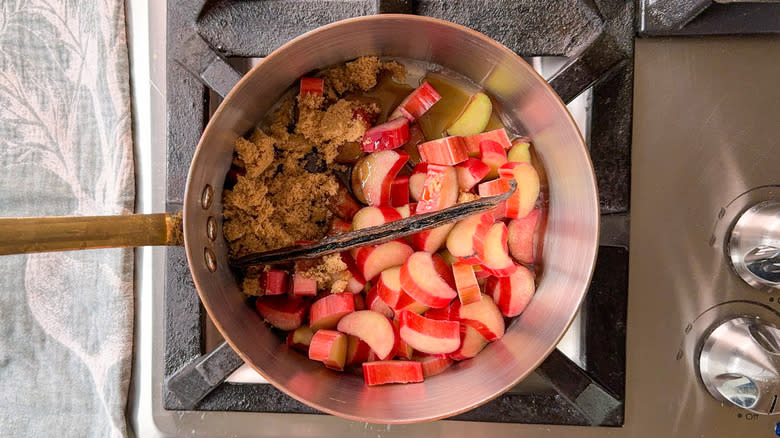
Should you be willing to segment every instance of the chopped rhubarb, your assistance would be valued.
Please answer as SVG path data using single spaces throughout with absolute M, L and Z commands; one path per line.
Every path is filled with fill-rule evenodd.
M 507 235 L 508 233 L 506 225 L 502 222 L 495 222 L 488 231 L 484 241 L 484 251 L 481 263 L 482 267 L 492 275 L 499 277 L 509 276 L 515 272 L 517 266 L 508 253 Z
M 300 273 L 297 272 L 293 274 L 293 284 L 292 291 L 293 295 L 298 296 L 315 296 L 317 293 L 317 285 L 316 280 L 304 276 Z
M 505 179 L 496 179 L 490 181 L 484 182 L 478 185 L 478 194 L 482 197 L 486 197 L 498 195 L 507 192 L 511 188 L 509 181 Z
M 463 141 L 469 155 L 472 156 L 480 156 L 480 142 L 483 140 L 490 140 L 499 144 L 504 149 L 508 149 L 512 147 L 512 145 L 507 135 L 506 131 L 502 128 L 494 130 L 480 133 L 463 137 Z
M 431 354 L 441 354 L 450 353 L 458 349 L 460 345 L 460 323 L 455 321 L 430 319 L 420 315 L 407 311 L 401 311 L 399 315 L 400 327 L 400 335 L 402 339 L 414 349 L 421 352 Z
M 394 383 L 414 383 L 424 381 L 422 366 L 419 362 L 402 360 L 387 360 L 385 361 L 364 362 L 362 366 L 363 368 L 364 382 L 369 386 L 373 386 Z
M 299 94 L 303 95 L 308 93 L 319 95 L 323 95 L 324 85 L 324 78 L 306 77 L 302 77 L 300 81 L 300 85 Z
M 487 176 L 489 178 L 494 178 L 498 176 L 498 168 L 505 164 L 508 160 L 506 151 L 500 143 L 492 140 L 481 140 L 479 144 L 480 158 L 490 169 L 490 171 Z
M 455 360 L 463 360 L 471 358 L 475 356 L 488 344 L 488 340 L 476 329 L 473 327 L 468 325 L 464 325 L 460 335 L 461 337 L 461 345 L 457 350 L 449 354 L 449 357 Z
M 307 354 L 314 332 L 309 326 L 303 325 L 288 333 L 286 340 L 288 346 Z
M 481 300 L 468 305 L 461 305 L 459 301 L 453 301 L 453 306 L 452 315 L 462 323 L 476 329 L 484 337 L 491 342 L 503 337 L 505 326 L 503 316 L 499 309 L 490 296 L 484 295 Z
M 402 219 L 401 214 L 393 207 L 386 205 L 382 205 L 380 206 L 369 206 L 361 208 L 355 215 L 352 222 L 352 230 L 356 230 L 385 224 L 394 221 Z
M 345 290 L 350 293 L 357 294 L 363 291 L 366 282 L 351 255 L 346 252 L 340 254 L 342 261 L 346 264 L 348 273 L 350 274 L 350 279 L 349 279 Z
M 394 149 L 403 145 L 410 139 L 409 128 L 409 122 L 406 118 L 400 117 L 368 129 L 365 133 L 362 140 L 361 145 L 362 150 L 366 152 L 371 152 Z
M 371 310 L 364 310 L 351 313 L 343 317 L 338 323 L 337 328 L 340 332 L 358 337 L 369 345 L 379 358 L 383 360 L 389 358 L 393 350 L 395 343 L 395 336 L 391 322 L 385 315 Z
M 488 232 L 494 221 L 491 213 L 484 213 L 479 215 L 469 217 L 458 222 L 449 233 L 446 243 L 447 249 L 452 255 L 469 264 L 480 264 L 484 253 L 484 243 Z
M 263 272 L 260 277 L 260 287 L 265 295 L 280 295 L 288 293 L 288 274 L 286 271 L 275 269 L 271 269 Z
M 440 94 L 426 81 L 408 95 L 399 105 L 390 116 L 391 119 L 403 116 L 411 122 L 418 118 L 423 114 L 442 98 Z
M 268 295 L 259 297 L 255 302 L 255 306 L 259 314 L 272 326 L 284 331 L 294 330 L 301 326 L 308 307 L 303 298 L 285 295 Z
M 371 350 L 367 343 L 366 343 L 355 336 L 348 335 L 348 342 L 345 365 L 351 365 L 368 361 Z
M 410 198 L 415 201 L 419 201 L 422 194 L 425 181 L 427 175 L 427 171 L 428 163 L 422 162 L 416 165 L 414 169 L 412 174 L 409 179 L 409 184 Z
M 413 248 L 418 251 L 435 252 L 443 246 L 451 229 L 455 226 L 454 222 L 449 224 L 445 224 L 438 227 L 419 232 L 411 236 L 411 243 Z
M 480 160 L 475 158 L 470 158 L 465 161 L 456 165 L 455 167 L 458 179 L 459 187 L 461 191 L 469 191 L 478 183 L 487 176 L 490 171 L 490 168 Z
M 505 277 L 493 277 L 489 278 L 485 285 L 486 293 L 492 297 L 501 312 L 504 316 L 511 317 L 517 316 L 524 311 L 533 296 L 535 292 L 535 285 L 533 273 L 520 264 L 512 275 Z
M 424 252 L 414 252 L 403 265 L 400 272 L 401 285 L 404 291 L 417 301 L 430 307 L 446 307 L 449 303 L 458 294 L 445 278 L 438 271 L 432 254 Z M 443 261 L 445 268 L 447 263 Z
M 432 164 L 427 165 L 427 172 L 422 192 L 417 206 L 416 213 L 419 214 L 437 211 L 454 205 L 457 201 L 459 191 L 458 187 L 457 176 L 454 167 Z
M 394 352 L 392 353 L 392 357 L 396 357 L 404 359 L 411 359 L 414 351 L 414 348 L 405 341 L 400 335 L 400 319 L 396 316 L 393 320 L 393 324 L 395 336 Z
M 541 213 L 540 209 L 536 208 L 523 218 L 513 219 L 508 223 L 508 245 L 510 253 L 518 262 L 525 263 L 533 263 L 535 259 L 534 242 L 535 232 Z
M 453 273 L 457 291 L 461 303 L 465 305 L 481 300 L 481 292 L 472 265 L 462 262 L 455 262 L 452 266 Z
M 343 371 L 346 357 L 348 339 L 346 335 L 337 331 L 323 329 L 315 332 L 308 349 L 309 359 L 320 361 L 328 368 L 339 371 Z
M 408 204 L 410 199 L 409 182 L 410 176 L 396 176 L 391 185 L 390 205 L 394 207 L 399 207 Z
M 382 314 L 388 318 L 394 318 L 394 313 L 393 309 L 384 302 L 378 293 L 378 282 L 366 293 L 366 306 L 368 310 L 371 310 Z
M 423 376 L 426 378 L 439 374 L 448 368 L 453 364 L 453 360 L 446 354 L 436 354 L 438 355 L 413 356 L 412 360 L 419 362 L 422 366 Z
M 376 284 L 376 291 L 381 300 L 391 308 L 395 308 L 397 304 L 402 291 L 400 280 L 400 266 L 396 266 L 384 270 L 380 273 L 379 278 Z
M 420 144 L 418 148 L 422 160 L 431 164 L 448 165 L 452 165 L 460 163 L 466 160 L 468 156 L 466 149 L 461 137 L 455 136 L 452 136 L 430 141 Z
M 359 160 L 355 165 L 352 172 L 352 186 L 353 192 L 358 199 L 368 205 L 390 205 L 391 185 L 400 170 L 409 159 L 408 154 L 401 150 L 386 150 L 369 154 Z
M 540 191 L 540 182 L 538 174 L 532 165 L 525 163 L 508 162 L 502 165 L 498 170 L 500 178 L 509 180 L 514 179 L 517 183 L 517 191 L 506 201 L 507 207 L 506 216 L 510 218 L 521 218 L 529 214 L 534 207 Z
M 347 293 L 336 293 L 334 294 L 329 294 L 315 301 L 310 308 L 309 315 L 310 327 L 315 331 L 322 329 L 334 329 L 342 317 L 355 311 L 353 294 Z

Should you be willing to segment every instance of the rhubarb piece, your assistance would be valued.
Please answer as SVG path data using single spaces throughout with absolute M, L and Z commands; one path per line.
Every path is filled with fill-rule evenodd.
M 372 386 L 394 383 L 415 383 L 424 381 L 421 363 L 415 361 L 395 360 L 387 360 L 383 361 L 365 362 L 362 365 L 365 385 Z
M 395 308 L 402 293 L 400 278 L 400 265 L 383 270 L 380 274 L 376 286 L 376 291 L 381 300 L 391 308 Z
M 347 293 L 337 293 L 335 294 L 330 294 L 312 303 L 309 312 L 309 320 L 311 329 L 315 331 L 322 329 L 332 329 L 336 327 L 340 319 L 344 316 L 355 311 L 353 294 Z
M 448 165 L 453 165 L 465 161 L 468 157 L 467 151 L 461 137 L 455 136 L 451 136 L 426 142 L 419 145 L 418 149 L 422 160 L 431 164 Z
M 506 163 L 499 168 L 499 174 L 501 178 L 508 179 L 514 178 L 517 183 L 517 189 L 507 201 L 507 209 L 506 216 L 512 218 L 522 218 L 529 214 L 534 207 L 540 191 L 540 182 L 538 174 L 533 166 L 528 163 Z
M 385 224 L 386 223 L 402 219 L 401 214 L 394 208 L 388 205 L 382 205 L 380 206 L 369 206 L 361 208 L 354 216 L 352 223 L 352 231 L 356 230 Z
M 401 266 L 414 251 L 409 245 L 396 240 L 377 245 L 362 247 L 358 250 L 355 259 L 358 267 L 364 279 L 370 281 L 385 269 L 395 266 Z
M 475 158 L 470 158 L 455 166 L 459 187 L 461 191 L 469 191 L 478 183 L 490 173 L 490 167 L 480 160 Z
M 409 190 L 411 199 L 415 201 L 419 201 L 422 195 L 423 189 L 427 175 L 427 169 L 428 163 L 422 162 L 416 165 L 412 174 L 409 179 Z
M 393 352 L 392 357 L 396 357 L 406 359 L 411 359 L 414 351 L 414 348 L 405 341 L 400 335 L 400 321 L 397 316 L 392 321 L 394 329 L 396 343 L 395 343 Z
M 405 310 L 418 314 L 422 314 L 431 308 L 430 307 L 418 302 L 404 291 L 402 291 L 400 295 L 397 303 L 395 309 L 396 313 Z
M 352 171 L 352 184 L 353 192 L 359 201 L 369 205 L 389 205 L 392 183 L 399 171 L 408 160 L 408 154 L 402 151 L 392 150 L 385 150 L 366 155 L 356 163 Z
M 433 164 L 428 163 L 427 172 L 422 191 L 416 210 L 417 214 L 432 212 L 440 210 L 454 205 L 457 201 L 459 191 L 456 170 L 452 167 Z
M 447 129 L 448 135 L 455 135 L 464 136 L 476 134 L 482 132 L 486 127 L 492 112 L 492 102 L 486 94 L 480 92 L 475 94 L 458 117 Z
M 308 325 L 302 325 L 294 330 L 289 332 L 286 338 L 286 342 L 288 346 L 307 354 L 314 332 Z
M 351 313 L 341 318 L 337 326 L 338 330 L 343 333 L 356 336 L 368 344 L 378 357 L 383 360 L 388 358 L 392 352 L 395 341 L 395 337 L 392 325 L 386 316 L 374 311 L 368 310 L 364 310 Z
M 393 181 L 391 185 L 391 190 L 390 205 L 394 207 L 399 207 L 408 204 L 410 199 L 409 180 L 410 176 L 397 176 Z
M 451 305 L 446 307 L 440 308 L 432 308 L 428 310 L 423 314 L 426 318 L 438 320 L 456 320 L 453 314 L 453 306 Z
M 351 221 L 356 213 L 360 210 L 361 206 L 355 199 L 344 184 L 337 180 L 338 184 L 336 193 L 330 200 L 329 210 L 342 219 L 346 221 Z
M 534 242 L 535 230 L 540 218 L 541 210 L 536 208 L 523 218 L 513 219 L 508 223 L 508 247 L 510 253 L 514 259 L 521 263 L 531 264 L 535 261 L 534 250 Z
M 361 147 L 364 152 L 372 152 L 395 149 L 406 143 L 409 139 L 409 122 L 406 118 L 400 117 L 368 129 L 364 135 L 361 143 Z
M 439 250 L 444 244 L 451 230 L 455 224 L 451 223 L 449 224 L 445 224 L 438 227 L 419 232 L 411 236 L 411 244 L 414 249 L 418 251 L 435 252 Z
M 399 315 L 400 327 L 400 335 L 403 340 L 413 348 L 418 351 L 431 354 L 441 354 L 450 353 L 458 349 L 460 345 L 460 324 L 456 321 L 440 320 L 430 319 L 420 315 L 407 311 L 401 311 Z
M 491 169 L 487 176 L 488 179 L 495 178 L 498 176 L 498 168 L 507 162 L 507 156 L 506 151 L 500 143 L 492 140 L 481 140 L 479 144 L 480 154 L 480 159 Z
M 277 269 L 270 269 L 262 273 L 259 280 L 261 291 L 266 295 L 280 295 L 288 293 L 288 273 L 285 271 Z
M 345 252 L 340 254 L 342 261 L 346 264 L 348 273 L 350 274 L 345 291 L 354 294 L 358 294 L 363 291 L 366 281 L 363 277 L 354 260 L 348 253 Z
M 421 363 L 423 375 L 426 378 L 439 374 L 448 368 L 453 364 L 453 360 L 446 354 L 439 354 L 437 355 L 413 356 L 412 360 Z
M 463 360 L 471 358 L 475 356 L 488 344 L 488 340 L 476 329 L 466 324 L 460 334 L 461 338 L 459 348 L 448 355 L 454 360 Z
M 518 265 L 517 269 L 512 275 L 505 277 L 490 277 L 486 283 L 485 289 L 487 294 L 491 295 L 502 314 L 508 317 L 513 317 L 518 315 L 524 311 L 533 296 L 535 289 L 534 274 L 522 265 Z
M 367 343 L 366 343 L 355 336 L 347 335 L 348 341 L 345 365 L 352 365 L 365 362 L 368 360 L 371 353 L 371 350 Z
M 452 264 L 452 269 L 457 290 L 460 302 L 465 305 L 481 300 L 481 291 L 472 266 L 463 262 L 457 262 Z
M 479 215 L 469 217 L 458 222 L 449 233 L 446 242 L 447 249 L 452 255 L 469 264 L 480 264 L 484 250 L 484 241 L 490 228 L 494 222 L 491 213 L 484 213 Z
M 317 285 L 316 280 L 307 277 L 298 272 L 293 274 L 293 282 L 292 291 L 293 295 L 298 296 L 315 296 L 317 293 Z
M 321 96 L 323 95 L 324 83 L 324 78 L 306 77 L 301 77 L 300 82 L 299 95 L 311 94 L 315 94 Z
M 469 155 L 472 156 L 480 156 L 480 147 L 479 145 L 482 140 L 491 140 L 501 145 L 503 149 L 508 149 L 512 146 L 506 132 L 503 128 L 493 130 L 463 137 L 463 141 Z
M 300 297 L 284 295 L 266 295 L 258 298 L 255 302 L 256 311 L 271 325 L 281 330 L 287 331 L 294 330 L 301 326 L 308 306 Z
M 530 147 L 530 143 L 526 138 L 521 138 L 512 142 L 512 146 L 508 153 L 508 158 L 509 162 L 522 162 L 529 163 L 531 162 Z
M 481 264 L 483 268 L 492 275 L 499 277 L 509 276 L 518 268 L 508 253 L 507 236 L 507 226 L 502 222 L 495 222 L 488 231 L 484 243 L 484 251 Z
M 506 179 L 495 179 L 490 181 L 484 182 L 477 186 L 479 197 L 488 197 L 498 195 L 509 191 L 511 187 L 509 181 Z
M 346 357 L 347 345 L 347 336 L 337 331 L 329 330 L 318 330 L 313 336 L 308 351 L 309 359 L 323 362 L 326 367 L 338 371 L 343 371 Z
M 408 203 L 407 204 L 400 206 L 395 207 L 396 211 L 400 214 L 402 218 L 407 218 L 414 214 L 414 210 L 412 209 L 413 205 Z
M 381 298 L 378 293 L 378 284 L 376 284 L 367 292 L 366 297 L 366 303 L 367 309 L 380 313 L 390 319 L 394 318 L 394 310 L 384 302 Z
M 331 223 L 331 226 L 328 232 L 328 235 L 331 236 L 342 234 L 352 231 L 352 224 L 337 217 L 335 217 Z
M 466 305 L 461 305 L 458 300 L 453 302 L 452 316 L 465 325 L 473 327 L 486 339 L 491 342 L 503 337 L 505 326 L 503 316 L 491 297 L 483 294 L 482 300 Z
M 445 307 L 458 294 L 438 272 L 435 264 L 433 254 L 425 252 L 416 252 L 411 254 L 401 268 L 400 275 L 401 285 L 404 291 L 418 302 L 430 307 Z M 446 268 L 446 263 L 442 261 Z
M 441 95 L 426 81 L 410 93 L 398 106 L 389 117 L 391 119 L 398 117 L 404 117 L 410 122 L 417 119 L 441 99 Z

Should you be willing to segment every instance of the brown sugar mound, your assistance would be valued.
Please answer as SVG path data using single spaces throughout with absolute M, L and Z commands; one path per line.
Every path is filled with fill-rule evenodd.
M 375 104 L 354 101 L 340 97 L 345 93 L 357 90 L 367 90 L 377 85 L 377 75 L 388 70 L 395 77 L 403 78 L 403 66 L 394 62 L 383 62 L 374 57 L 364 57 L 324 71 L 325 87 L 324 96 L 308 93 L 282 102 L 269 121 L 267 130 L 256 129 L 248 139 L 240 138 L 235 141 L 234 166 L 240 170 L 233 186 L 223 191 L 223 232 L 228 243 L 230 255 L 235 258 L 249 254 L 292 245 L 299 241 L 317 241 L 326 235 L 332 221 L 331 200 L 337 193 L 338 180 L 331 170 L 340 166 L 334 162 L 345 142 L 358 142 L 369 127 L 366 118 L 355 115 L 377 115 L 381 109 Z M 350 277 L 346 266 L 337 253 L 309 265 L 298 273 L 317 281 L 318 289 L 342 292 Z M 261 270 L 253 269 L 242 281 L 242 288 L 247 295 L 262 295 L 257 278 Z

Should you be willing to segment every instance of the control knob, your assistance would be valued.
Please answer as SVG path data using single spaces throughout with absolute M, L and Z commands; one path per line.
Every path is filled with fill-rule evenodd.
M 776 406 L 780 388 L 780 330 L 757 318 L 740 316 L 721 323 L 705 337 L 699 357 L 699 369 L 701 378 L 708 391 L 717 399 L 759 414 L 774 414 L 780 407 Z

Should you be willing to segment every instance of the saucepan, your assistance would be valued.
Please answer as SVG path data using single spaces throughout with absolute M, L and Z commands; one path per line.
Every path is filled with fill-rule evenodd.
M 316 409 L 353 420 L 381 423 L 411 423 L 451 417 L 495 398 L 529 375 L 553 350 L 577 313 L 590 281 L 598 245 L 599 213 L 595 176 L 584 141 L 566 107 L 548 84 L 521 58 L 497 42 L 471 29 L 433 18 L 405 15 L 378 15 L 340 21 L 309 32 L 280 47 L 245 75 L 220 105 L 202 135 L 189 172 L 183 212 L 183 240 L 191 273 L 203 304 L 223 336 L 242 359 L 283 392 Z M 283 93 L 301 76 L 321 68 L 341 63 L 364 55 L 396 57 L 432 62 L 468 77 L 491 94 L 507 116 L 530 136 L 547 175 L 549 203 L 537 292 L 525 311 L 510 324 L 503 338 L 487 346 L 477 357 L 458 363 L 441 374 L 417 384 L 367 387 L 360 376 L 332 371 L 287 348 L 246 302 L 228 262 L 228 249 L 221 230 L 223 182 L 231 164 L 234 141 L 257 125 Z M 182 236 L 177 214 L 163 214 L 94 218 L 46 219 L 5 219 L 0 228 L 3 253 L 94 247 L 181 244 Z

